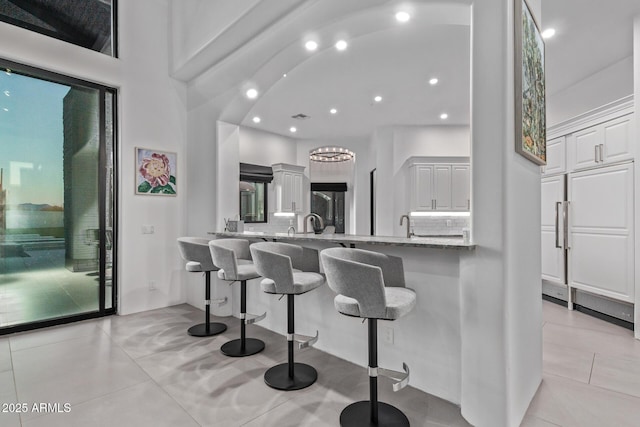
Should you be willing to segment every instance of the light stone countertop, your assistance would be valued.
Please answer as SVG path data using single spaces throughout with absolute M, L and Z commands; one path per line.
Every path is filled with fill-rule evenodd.
M 298 233 L 290 235 L 286 233 L 254 232 L 246 231 L 242 233 L 232 232 L 207 232 L 218 237 L 225 237 L 248 238 L 270 240 L 303 241 L 310 241 L 334 243 L 345 245 L 373 245 L 402 246 L 443 249 L 474 250 L 476 245 L 473 243 L 464 243 L 462 237 L 416 237 L 408 238 L 388 236 L 370 236 L 339 234 L 326 234 Z

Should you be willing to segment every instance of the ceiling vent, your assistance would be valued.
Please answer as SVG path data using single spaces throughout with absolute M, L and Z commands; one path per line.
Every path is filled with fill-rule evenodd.
M 311 117 L 302 113 L 299 113 L 290 117 L 294 118 L 292 119 L 301 120 L 305 120 L 310 118 Z

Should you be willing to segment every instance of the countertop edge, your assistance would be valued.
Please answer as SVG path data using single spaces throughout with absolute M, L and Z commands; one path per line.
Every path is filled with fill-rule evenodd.
M 242 233 L 232 232 L 210 232 L 206 233 L 212 235 L 219 237 L 230 237 L 272 240 L 283 240 L 306 241 L 324 242 L 340 244 L 369 245 L 392 246 L 398 246 L 439 249 L 460 250 L 474 250 L 476 245 L 472 243 L 455 242 L 453 238 L 446 238 L 442 237 L 434 238 L 425 237 L 415 238 L 405 238 L 389 236 L 369 236 L 313 234 L 307 235 L 289 235 L 286 233 L 256 233 L 246 232 Z

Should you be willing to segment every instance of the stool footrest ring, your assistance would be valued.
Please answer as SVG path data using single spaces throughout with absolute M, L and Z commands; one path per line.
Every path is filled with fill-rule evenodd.
M 245 315 L 245 324 L 253 324 L 265 319 L 267 313 L 265 311 L 264 313 L 260 315 L 256 315 L 247 313 Z
M 369 367 L 368 369 L 370 377 L 384 376 L 391 379 L 397 382 L 393 382 L 393 391 L 396 392 L 402 389 L 407 386 L 409 381 L 410 373 L 408 366 L 403 362 L 403 368 L 404 372 L 400 372 L 382 368 L 376 367 Z
M 222 298 L 213 299 L 209 300 L 205 300 L 205 304 L 209 305 L 212 303 L 216 304 L 219 306 L 221 306 L 227 304 L 228 300 L 227 296 Z
M 296 341 L 298 344 L 298 349 L 303 349 L 311 346 L 317 342 L 319 336 L 319 332 L 317 330 L 315 336 L 309 336 L 298 334 L 287 334 L 288 341 Z

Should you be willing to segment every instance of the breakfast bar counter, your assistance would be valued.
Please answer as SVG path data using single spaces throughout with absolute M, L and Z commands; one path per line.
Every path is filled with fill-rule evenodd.
M 415 309 L 406 316 L 395 321 L 382 321 L 379 326 L 379 361 L 381 367 L 401 371 L 403 362 L 411 368 L 410 385 L 426 392 L 457 404 L 461 404 L 461 368 L 462 346 L 461 323 L 464 304 L 462 300 L 461 261 L 475 255 L 476 244 L 464 242 L 462 237 L 397 237 L 330 234 L 291 234 L 248 231 L 243 233 L 223 232 L 208 232 L 212 238 L 241 238 L 253 241 L 282 241 L 321 250 L 339 245 L 378 252 L 403 258 L 406 286 L 415 291 L 417 296 Z M 296 296 L 296 326 L 302 334 L 313 336 L 317 330 L 320 336 L 314 347 L 364 367 L 367 365 L 367 335 L 360 319 L 341 316 L 335 310 L 333 300 L 335 295 L 327 285 L 312 292 Z M 247 284 L 247 311 L 257 313 L 267 312 L 267 317 L 257 325 L 285 335 L 287 322 L 280 300 L 261 291 L 259 277 Z M 218 295 L 229 292 L 233 302 L 233 314 L 239 317 L 239 297 L 234 289 L 220 284 L 215 287 Z

